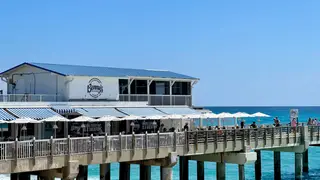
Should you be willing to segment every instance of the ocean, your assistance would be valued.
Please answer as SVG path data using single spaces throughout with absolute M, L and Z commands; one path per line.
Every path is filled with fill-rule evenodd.
M 273 123 L 273 117 L 277 116 L 280 120 L 282 124 L 289 123 L 289 113 L 290 109 L 299 109 L 299 122 L 307 122 L 309 117 L 320 119 L 320 107 L 205 107 L 211 110 L 215 113 L 226 112 L 234 113 L 239 112 L 253 113 L 260 112 L 268 114 L 272 116 L 271 118 L 262 118 L 258 124 L 269 124 Z M 320 157 L 320 147 L 309 147 L 309 175 L 304 175 L 303 179 L 308 180 L 313 180 L 320 179 Z M 281 155 L 281 176 L 283 180 L 289 180 L 294 179 L 294 153 L 282 152 Z M 273 180 L 273 152 L 263 151 L 261 152 L 262 159 L 262 179 L 267 180 Z M 216 180 L 216 174 L 215 170 L 216 168 L 215 163 L 211 162 L 205 162 L 205 180 Z M 226 178 L 229 180 L 234 180 L 238 179 L 238 165 L 227 164 L 226 169 Z M 89 168 L 89 180 L 99 180 L 99 165 L 91 165 Z M 196 167 L 196 161 L 189 161 L 189 180 L 195 180 L 197 176 Z M 254 180 L 254 164 L 247 164 L 245 167 L 245 171 L 246 179 L 250 180 Z M 119 163 L 111 163 L 111 180 L 118 180 L 119 174 Z M 139 165 L 131 165 L 131 180 L 139 180 Z M 152 169 L 152 180 L 160 180 L 160 168 L 155 166 Z M 179 165 L 177 164 L 173 169 L 173 180 L 179 180 Z M 257 118 L 246 118 L 245 120 L 246 124 L 251 124 L 252 121 L 257 121 Z M 208 122 L 204 121 L 204 125 L 215 125 L 217 122 L 209 120 Z M 0 179 L 8 180 L 10 179 L 8 175 L 0 175 Z M 224 121 L 224 125 L 232 124 L 234 120 Z M 34 176 L 32 179 L 36 179 Z

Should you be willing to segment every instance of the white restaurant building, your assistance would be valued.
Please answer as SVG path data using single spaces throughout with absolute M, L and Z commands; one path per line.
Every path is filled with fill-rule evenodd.
M 53 116 L 60 115 L 71 119 L 80 116 L 85 116 L 96 118 L 109 115 L 119 117 L 131 115 L 142 116 L 180 114 L 200 113 L 192 108 L 192 87 L 196 84 L 199 79 L 185 75 L 168 71 L 101 67 L 36 63 L 23 63 L 5 71 L 0 74 L 1 78 L 7 85 L 7 94 L 0 95 L 0 119 L 13 123 L 15 119 L 28 117 L 39 120 Z M 92 134 L 98 135 L 106 132 L 117 135 L 120 131 L 129 133 L 131 129 L 129 121 L 117 121 L 110 124 L 98 122 L 96 123 L 86 123 L 84 130 L 86 136 Z M 53 131 L 52 123 L 43 123 L 39 124 L 28 124 L 26 134 L 31 136 L 35 135 L 38 138 L 47 138 L 51 136 Z M 81 129 L 81 123 L 67 123 L 59 122 L 57 137 L 61 137 L 69 135 L 74 136 L 78 136 Z M 7 127 L 3 126 L 2 133 L 7 137 L 21 137 L 21 125 L 16 125 L 12 124 Z M 136 132 L 152 131 L 154 121 L 145 120 L 141 121 L 137 120 L 134 127 Z M 182 127 L 182 121 L 170 123 L 164 123 L 167 129 L 173 126 L 178 129 Z M 157 121 L 157 127 L 158 129 L 161 121 Z

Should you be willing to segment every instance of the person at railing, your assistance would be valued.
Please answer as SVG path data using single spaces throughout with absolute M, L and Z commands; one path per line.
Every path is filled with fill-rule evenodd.
M 189 131 L 189 127 L 187 122 L 186 124 L 185 122 L 184 131 Z
M 291 127 L 292 125 L 293 132 L 296 132 L 297 123 L 296 118 L 293 118 L 291 122 Z
M 210 126 L 209 125 L 208 130 L 212 130 L 212 127 Z
M 257 127 L 255 120 L 250 126 L 252 128 L 256 129 Z
M 315 118 L 314 120 L 313 118 L 312 125 L 318 125 L 317 119 Z
M 315 125 L 313 123 L 313 119 L 311 118 L 309 118 L 307 124 L 308 125 Z
M 163 122 L 160 126 L 159 130 L 160 132 L 164 132 L 164 128 L 165 130 Z
M 245 126 L 245 122 L 242 120 L 240 123 L 241 130 L 242 128 L 243 130 Z

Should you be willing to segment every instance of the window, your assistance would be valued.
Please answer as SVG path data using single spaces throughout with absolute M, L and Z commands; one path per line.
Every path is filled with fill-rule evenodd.
M 172 94 L 175 95 L 190 95 L 191 93 L 191 83 L 189 82 L 175 82 L 173 86 L 172 87 Z
M 126 79 L 119 79 L 119 94 L 128 94 L 128 80 Z

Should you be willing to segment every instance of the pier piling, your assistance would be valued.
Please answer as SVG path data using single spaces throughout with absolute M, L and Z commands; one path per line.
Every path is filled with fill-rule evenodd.
M 238 166 L 239 176 L 239 180 L 245 180 L 245 168 L 243 164 L 239 164 Z
M 256 152 L 257 156 L 257 160 L 255 162 L 255 180 L 261 180 L 261 151 L 259 150 L 254 151 Z
M 303 171 L 303 154 L 301 153 L 295 153 L 295 179 L 301 179 Z
M 161 166 L 160 169 L 161 167 L 161 180 L 172 180 L 172 167 L 165 167 Z
M 189 172 L 188 159 L 189 161 L 188 157 L 182 157 L 182 155 L 179 159 L 180 176 L 180 180 L 188 180 L 189 178 Z
M 140 180 L 151 180 L 151 166 L 141 165 L 140 166 Z
M 31 174 L 27 172 L 23 173 L 15 173 L 10 175 L 10 179 L 13 180 L 30 180 L 30 176 Z
M 197 161 L 197 180 L 204 180 L 204 161 Z
M 279 151 L 275 151 L 273 152 L 274 154 L 274 179 L 277 180 L 281 180 L 281 152 Z
M 130 164 L 123 162 L 120 163 L 119 174 L 119 180 L 130 180 Z
M 304 173 L 308 173 L 309 172 L 308 159 L 308 150 L 306 150 L 303 154 L 303 171 Z
M 88 180 L 88 166 L 80 165 L 79 168 L 79 172 L 76 178 L 76 180 Z
M 217 162 L 216 165 L 216 177 L 217 175 L 216 179 L 219 180 L 224 180 L 226 179 L 225 172 L 225 168 L 226 164 L 224 163 Z
M 100 180 L 110 180 L 111 173 L 110 172 L 110 164 L 100 164 Z
M 55 178 L 51 176 L 40 176 L 40 174 L 37 178 L 37 180 L 55 180 Z

